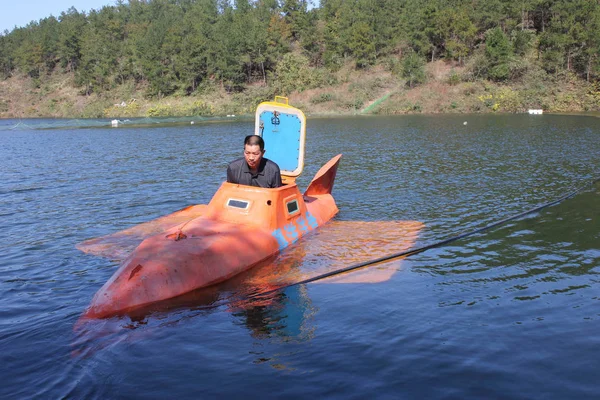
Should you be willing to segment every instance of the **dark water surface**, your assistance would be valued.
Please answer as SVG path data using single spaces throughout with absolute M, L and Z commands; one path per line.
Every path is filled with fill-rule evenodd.
M 461 115 L 309 119 L 305 171 L 298 184 L 304 189 L 318 168 L 336 153 L 344 153 L 333 193 L 340 209 L 336 222 L 414 220 L 426 224 L 415 246 L 432 243 L 494 222 L 555 199 L 581 186 L 585 189 L 566 201 L 495 229 L 395 262 L 392 279 L 378 284 L 311 284 L 292 287 L 265 302 L 214 302 L 238 291 L 235 283 L 203 292 L 184 302 L 138 316 L 114 318 L 76 332 L 73 327 L 95 293 L 116 269 L 119 263 L 78 252 L 74 246 L 83 240 L 112 233 L 192 204 L 208 202 L 224 178 L 227 162 L 241 154 L 241 139 L 253 129 L 252 120 L 174 125 L 73 128 L 34 129 L 44 121 L 0 121 L 0 377 L 0 398 L 218 398 L 595 399 L 600 391 L 600 183 L 588 184 L 600 176 L 600 119 L 582 116 L 467 116 Z

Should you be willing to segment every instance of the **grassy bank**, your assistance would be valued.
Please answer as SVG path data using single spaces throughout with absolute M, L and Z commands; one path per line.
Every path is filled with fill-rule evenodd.
M 381 67 L 358 71 L 349 66 L 336 72 L 334 85 L 291 93 L 289 97 L 291 104 L 302 109 L 309 115 L 331 115 L 374 114 L 387 115 L 421 113 L 479 113 L 498 112 L 521 113 L 531 108 L 542 109 L 546 112 L 600 112 L 600 88 L 569 75 L 549 76 L 538 71 L 530 71 L 517 83 L 505 85 L 487 81 L 464 81 L 462 68 L 441 62 L 427 64 L 427 83 L 411 88 L 404 81 Z M 258 102 L 273 99 L 276 90 L 262 84 L 248 86 L 242 93 L 229 93 L 217 85 L 209 86 L 199 94 L 192 96 L 173 96 L 162 98 L 149 98 L 144 95 L 145 87 L 128 84 L 119 86 L 109 92 L 85 96 L 74 86 L 71 75 L 58 74 L 37 87 L 34 80 L 18 76 L 0 82 L 0 118 L 24 118 L 39 117 L 62 118 L 104 118 L 187 116 L 216 116 L 252 114 Z

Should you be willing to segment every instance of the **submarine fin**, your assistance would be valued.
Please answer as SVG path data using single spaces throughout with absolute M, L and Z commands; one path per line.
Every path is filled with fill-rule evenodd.
M 253 270 L 243 279 L 247 279 L 247 287 L 258 287 L 262 288 L 277 287 L 332 272 L 356 264 L 363 263 L 392 254 L 403 252 L 415 247 L 426 226 L 421 222 L 408 220 L 394 221 L 339 221 L 333 220 L 320 227 L 317 231 L 287 248 L 273 259 Z M 396 259 L 313 282 L 315 284 L 377 283 L 387 281 L 402 268 L 402 259 Z
M 131 253 L 144 239 L 162 232 L 193 219 L 203 214 L 207 205 L 191 205 L 168 215 L 163 216 L 151 221 L 145 222 L 115 233 L 92 239 L 87 240 L 77 244 L 76 248 L 85 253 L 121 261 L 127 258 Z
M 326 194 L 330 194 L 333 187 L 339 162 L 342 156 L 343 155 L 339 154 L 326 163 L 317 173 L 304 193 L 307 196 L 312 196 Z

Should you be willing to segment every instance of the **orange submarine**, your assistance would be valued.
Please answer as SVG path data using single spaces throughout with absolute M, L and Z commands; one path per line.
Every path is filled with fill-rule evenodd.
M 269 158 L 280 166 L 284 186 L 275 189 L 254 187 L 224 182 L 207 205 L 191 206 L 172 214 L 120 232 L 80 243 L 77 248 L 85 252 L 100 255 L 114 254 L 115 242 L 127 239 L 137 246 L 124 260 L 120 267 L 95 295 L 83 317 L 92 319 L 105 318 L 126 313 L 140 307 L 171 298 L 224 281 L 259 264 L 325 223 L 337 214 L 338 209 L 331 194 L 341 154 L 334 157 L 319 170 L 302 195 L 295 181 L 303 170 L 306 129 L 306 119 L 302 111 L 289 105 L 286 97 L 276 97 L 275 101 L 261 103 L 256 109 L 255 134 L 263 136 L 269 151 Z

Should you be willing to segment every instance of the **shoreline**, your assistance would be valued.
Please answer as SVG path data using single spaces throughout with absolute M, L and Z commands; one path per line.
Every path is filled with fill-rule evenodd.
M 21 117 L 11 116 L 0 116 L 0 121 L 19 120 L 51 120 L 55 121 L 64 120 L 106 120 L 108 123 L 115 119 L 121 122 L 136 122 L 132 120 L 139 120 L 150 119 L 159 123 L 161 119 L 175 119 L 175 121 L 165 121 L 164 123 L 184 124 L 185 118 L 194 123 L 214 123 L 249 120 L 254 120 L 255 114 L 244 114 L 231 117 L 223 116 L 203 116 L 199 115 L 181 116 L 171 116 L 151 117 L 145 116 L 121 118 L 115 117 L 72 117 L 34 116 L 30 117 L 26 116 Z M 438 116 L 489 116 L 494 115 L 498 116 L 515 115 L 530 115 L 526 112 L 466 112 L 462 113 L 450 112 L 420 112 L 418 113 L 390 114 L 337 113 L 305 113 L 307 118 L 318 119 L 329 119 L 355 117 L 362 118 L 387 117 L 414 116 L 427 116 L 431 117 Z M 543 115 L 566 116 L 579 116 L 600 118 L 600 111 L 581 111 L 559 112 L 548 112 L 544 111 Z

